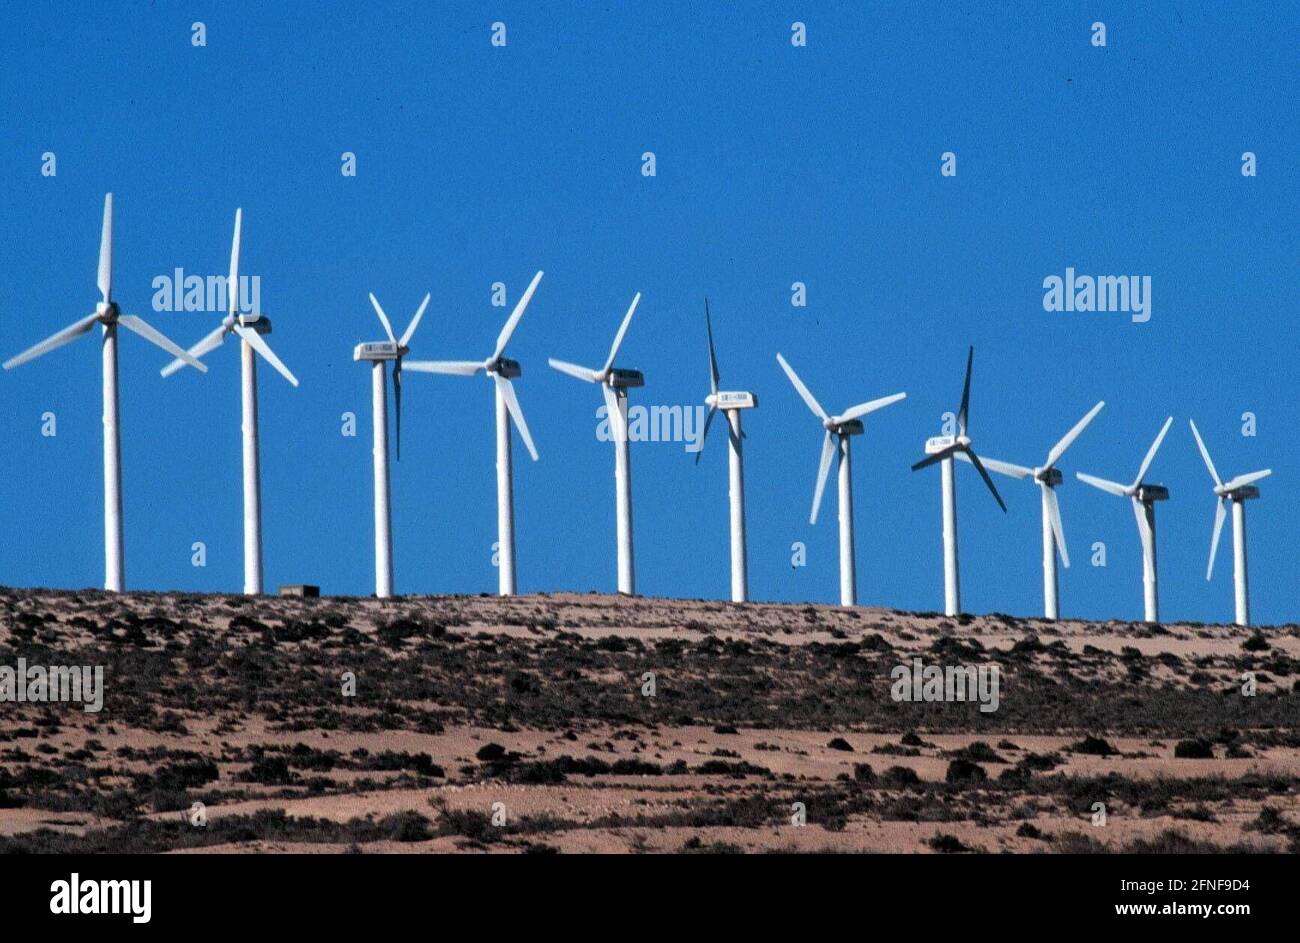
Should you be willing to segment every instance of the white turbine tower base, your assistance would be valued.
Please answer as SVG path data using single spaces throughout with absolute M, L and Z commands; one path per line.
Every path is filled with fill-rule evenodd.
M 955 470 L 953 457 L 949 456 L 941 460 L 941 499 L 944 578 L 944 612 L 946 616 L 956 616 L 961 610 L 958 546 L 957 536 Z
M 383 361 L 376 361 L 372 366 L 372 443 L 374 494 L 375 594 L 379 599 L 392 597 L 393 579 L 390 494 L 390 478 L 388 462 L 386 371 Z
M 102 402 L 104 489 L 105 589 L 120 593 L 125 587 L 118 378 L 117 329 L 119 324 L 203 372 L 207 368 L 138 316 L 122 313 L 112 298 L 112 193 L 105 197 L 97 285 L 102 297 L 94 311 L 4 363 L 3 368 L 8 370 L 39 357 L 88 333 L 97 323 L 102 325 Z
M 1126 485 L 1078 472 L 1076 478 L 1107 493 L 1130 499 L 1142 544 L 1143 556 L 1144 619 L 1148 623 L 1159 623 L 1158 580 L 1156 545 L 1155 502 L 1169 499 L 1169 491 L 1165 486 L 1146 483 L 1145 476 L 1173 421 L 1172 415 L 1165 422 L 1146 454 L 1133 483 Z
M 532 459 L 536 461 L 538 456 L 511 382 L 523 374 L 518 362 L 503 357 L 505 350 L 544 274 L 538 271 L 516 305 L 499 334 L 494 351 L 485 361 L 413 361 L 407 363 L 405 369 L 428 373 L 469 376 L 483 372 L 494 381 L 498 527 L 497 556 L 499 596 L 513 595 L 517 592 L 512 459 L 510 424 L 513 420 Z
M 779 364 L 809 409 L 820 421 L 825 431 L 809 524 L 815 524 L 833 458 L 838 454 L 839 464 L 838 476 L 840 575 L 840 604 L 847 607 L 856 605 L 855 543 L 854 545 L 850 436 L 862 434 L 864 427 L 860 418 L 906 398 L 906 393 L 897 393 L 853 406 L 840 415 L 832 416 L 827 413 L 779 352 L 777 358 Z
M 973 346 L 969 350 L 962 397 L 957 416 L 958 434 L 932 437 L 925 444 L 926 457 L 911 466 L 913 472 L 933 464 L 940 464 L 941 474 L 942 526 L 944 573 L 944 615 L 955 616 L 961 612 L 956 511 L 956 494 L 954 458 L 960 458 L 974 465 L 998 504 L 1005 514 L 1007 509 L 984 465 L 971 446 L 971 440 L 967 434 L 970 389 L 973 361 Z
M 709 408 L 695 461 L 698 466 L 715 414 L 722 411 L 728 423 L 729 459 L 728 497 L 729 505 L 731 602 L 744 602 L 748 601 L 747 554 L 744 495 L 742 410 L 757 407 L 758 401 L 756 394 L 745 392 L 719 391 L 720 376 L 713 340 L 707 298 L 705 302 L 706 328 L 710 374 L 710 392 L 704 401 Z
M 606 360 L 599 370 L 589 368 L 548 357 L 548 363 L 553 369 L 586 382 L 600 385 L 606 408 L 607 420 L 614 440 L 615 458 L 617 576 L 618 592 L 629 595 L 635 595 L 630 461 L 627 407 L 627 389 L 644 386 L 644 376 L 637 370 L 615 368 L 613 364 L 641 296 L 639 291 L 634 297 L 616 335 Z
M 748 598 L 747 559 L 743 465 L 743 435 L 741 413 L 739 409 L 728 409 L 725 414 L 729 425 L 729 505 L 731 584 L 731 598 L 733 602 L 746 602 Z
M 190 348 L 189 355 L 197 359 L 221 345 L 228 334 L 234 333 L 240 337 L 241 380 L 241 415 L 244 569 L 243 593 L 253 595 L 263 593 L 259 426 L 255 353 L 259 354 L 296 388 L 299 382 L 260 336 L 271 332 L 271 321 L 257 312 L 247 315 L 239 314 L 239 268 L 243 209 L 236 209 L 229 273 L 226 284 L 227 312 L 219 326 Z M 186 365 L 187 361 L 177 358 L 161 370 L 162 376 L 170 376 Z
M 102 331 L 102 384 L 104 496 L 105 580 L 105 589 L 114 592 L 124 592 L 124 537 L 122 496 L 118 383 L 117 324 L 104 324 Z
M 635 595 L 635 567 L 634 562 L 631 487 L 630 448 L 628 429 L 628 399 L 626 390 L 615 391 L 614 408 L 608 412 L 612 415 L 611 426 L 616 428 L 615 441 L 616 540 L 617 544 L 617 584 L 619 594 Z
M 1230 503 L 1232 509 L 1234 576 L 1234 612 L 1236 625 L 1245 626 L 1250 623 L 1245 526 L 1245 501 L 1259 498 L 1259 490 L 1253 483 L 1271 474 L 1271 468 L 1238 476 L 1225 483 L 1220 478 L 1194 422 L 1188 421 L 1205 464 L 1215 484 L 1216 512 L 1206 576 L 1208 582 L 1212 577 L 1212 572 L 1226 512 L 1225 505 Z
M 401 429 L 401 376 L 403 359 L 409 352 L 409 343 L 424 314 L 430 299 L 427 293 L 400 339 L 393 332 L 391 323 L 372 292 L 368 297 L 387 335 L 387 341 L 359 343 L 354 350 L 354 361 L 371 363 L 372 385 L 374 500 L 375 594 L 379 598 L 390 598 L 393 593 L 393 575 L 388 437 L 387 383 L 384 364 L 393 363 L 397 456 L 400 461 Z

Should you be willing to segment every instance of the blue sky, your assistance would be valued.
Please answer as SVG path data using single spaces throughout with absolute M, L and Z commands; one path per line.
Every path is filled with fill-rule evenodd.
M 296 391 L 266 368 L 260 371 L 266 583 L 317 582 L 330 594 L 373 590 L 369 376 L 350 351 L 382 334 L 365 296 L 373 289 L 401 330 L 426 291 L 433 293 L 412 357 L 483 358 L 509 310 L 490 305 L 492 282 L 505 281 L 512 303 L 537 268 L 547 272 L 509 351 L 525 368 L 516 387 L 542 457 L 535 465 L 515 448 L 520 591 L 614 588 L 612 446 L 595 438 L 599 392 L 546 368 L 547 355 L 598 366 L 633 292 L 644 296 L 619 362 L 647 374 L 633 404 L 697 404 L 708 391 L 702 309 L 709 296 L 725 386 L 757 391 L 762 405 L 746 417 L 751 593 L 755 599 L 833 601 L 839 596 L 833 490 L 815 528 L 806 523 L 822 433 L 774 362 L 780 349 L 830 410 L 904 389 L 909 399 L 872 417 L 854 445 L 859 594 L 861 602 L 930 611 L 942 607 L 939 474 L 908 470 L 959 398 L 966 345 L 976 345 L 970 433 L 982 454 L 1031 465 L 1099 398 L 1109 404 L 1065 458 L 1061 505 L 1074 566 L 1061 574 L 1062 612 L 1094 619 L 1141 616 L 1140 547 L 1128 504 L 1073 481 L 1074 470 L 1129 480 L 1166 414 L 1177 420 L 1150 476 L 1173 490 L 1158 512 L 1163 617 L 1225 622 L 1232 617 L 1230 534 L 1210 584 L 1204 578 L 1214 497 L 1186 423 L 1195 418 L 1222 473 L 1274 468 L 1248 513 L 1253 617 L 1265 623 L 1300 619 L 1294 534 L 1299 529 L 1297 347 L 1296 11 L 1287 5 L 1024 4 L 993 12 L 982 5 L 750 4 L 383 4 L 360 14 L 332 4 L 8 5 L 0 16 L 0 172 L 4 172 L 0 350 L 9 357 L 92 309 L 102 194 L 115 192 L 115 292 L 119 302 L 187 346 L 216 325 L 216 315 L 150 310 L 155 275 L 224 272 L 234 208 L 244 207 L 243 272 L 260 275 L 273 346 L 303 382 Z M 166 355 L 131 334 L 120 345 L 128 587 L 237 591 L 242 573 L 238 352 L 231 343 L 209 356 L 210 373 L 159 378 Z M 1 507 L 10 529 L 0 548 L 0 581 L 14 585 L 100 586 L 102 575 L 99 343 L 92 336 L 0 377 Z M 495 589 L 492 400 L 486 381 L 406 374 L 403 459 L 392 467 L 397 592 L 483 592 Z M 651 595 L 725 598 L 728 589 L 725 437 L 714 437 L 698 469 L 679 443 L 632 445 L 638 590 Z M 997 479 L 1010 510 L 1002 515 L 969 467 L 957 468 L 964 609 L 1041 613 L 1039 499 L 1030 483 Z M 1152 317 L 1043 310 L 1043 278 L 1077 272 L 1152 276 Z M 808 566 L 790 567 L 792 542 L 807 543 Z M 1107 544 L 1107 567 L 1088 565 L 1093 541 Z M 1090 45 L 1092 21 L 1106 22 L 1107 47 Z M 793 21 L 807 23 L 807 47 L 790 45 Z M 358 414 L 358 436 L 340 435 L 343 412 Z M 807 307 L 791 307 L 792 282 L 807 284 Z M 43 412 L 57 414 L 58 436 L 40 436 Z M 207 544 L 207 567 L 191 566 L 192 542 Z M 190 45 L 193 21 L 206 23 L 207 47 Z M 340 175 L 342 152 L 357 154 L 357 176 Z M 1241 175 L 1242 152 L 1257 154 L 1258 176 Z M 945 151 L 957 154 L 957 177 L 940 176 Z M 57 154 L 57 177 L 40 175 L 44 152 Z M 490 45 L 495 20 L 506 22 L 507 46 Z M 655 152 L 657 176 L 641 175 L 642 152 Z M 1258 435 L 1240 434 L 1245 411 L 1257 415 Z

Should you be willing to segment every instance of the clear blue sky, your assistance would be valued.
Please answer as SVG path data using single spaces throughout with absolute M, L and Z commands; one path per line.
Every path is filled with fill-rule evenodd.
M 505 281 L 512 302 L 538 267 L 547 273 L 510 349 L 526 370 L 516 387 L 542 456 L 535 465 L 516 447 L 520 590 L 614 589 L 612 446 L 595 438 L 599 392 L 546 368 L 547 355 L 598 365 L 633 292 L 645 295 L 619 361 L 647 374 L 633 404 L 698 403 L 708 390 L 701 308 L 709 296 L 725 386 L 758 391 L 762 406 L 746 416 L 751 589 L 755 599 L 835 601 L 838 587 L 834 490 L 815 528 L 807 523 L 821 432 L 774 362 L 780 349 L 830 410 L 904 389 L 909 399 L 871 418 L 854 446 L 860 601 L 928 611 L 942 607 L 939 473 L 908 471 L 959 397 L 966 346 L 976 345 L 970 431 L 984 455 L 1032 465 L 1099 398 L 1109 404 L 1065 459 L 1061 504 L 1074 566 L 1061 577 L 1063 613 L 1094 618 L 1141 617 L 1140 549 L 1128 504 L 1073 481 L 1076 469 L 1127 481 L 1166 414 L 1177 420 L 1150 476 L 1174 492 L 1158 512 L 1163 617 L 1221 622 L 1232 617 L 1230 533 L 1210 585 L 1204 579 L 1214 496 L 1186 424 L 1194 416 L 1222 473 L 1274 468 L 1249 513 L 1253 616 L 1266 623 L 1300 619 L 1295 534 L 1300 528 L 1297 355 L 1297 14 L 1294 5 L 1026 4 L 998 12 L 979 4 L 385 4 L 359 13 L 334 4 L 7 5 L 0 16 L 1 350 L 7 358 L 92 309 L 103 192 L 116 193 L 115 296 L 186 346 L 216 325 L 214 314 L 151 312 L 151 279 L 176 267 L 203 274 L 225 271 L 234 208 L 244 207 L 244 272 L 259 275 L 274 348 L 303 381 L 299 390 L 261 370 L 266 583 L 317 582 L 330 594 L 373 591 L 369 374 L 350 351 L 382 334 L 365 296 L 373 289 L 401 329 L 426 291 L 433 293 L 412 357 L 485 357 L 508 310 L 490 306 L 490 284 Z M 210 373 L 159 378 L 164 353 L 128 334 L 120 352 L 128 587 L 238 591 L 242 572 L 238 353 L 233 343 L 209 356 Z M 0 581 L 18 585 L 102 585 L 99 344 L 93 336 L 1 376 Z M 488 382 L 407 373 L 403 459 L 392 465 L 396 587 L 401 594 L 493 591 L 495 520 L 493 413 Z M 728 587 L 725 437 L 715 437 L 698 469 L 679 444 L 635 443 L 632 454 L 638 589 L 649 595 L 725 598 Z M 1032 484 L 998 478 L 1011 512 L 1002 515 L 968 466 L 957 467 L 964 608 L 1031 615 L 1041 612 L 1039 500 Z M 1153 278 L 1153 317 L 1044 311 L 1042 280 L 1073 265 L 1081 274 L 1147 274 Z M 790 306 L 791 282 L 807 283 L 808 307 Z M 358 437 L 340 436 L 342 412 L 357 412 Z M 808 566 L 790 567 L 792 542 L 807 542 Z M 1107 544 L 1108 567 L 1089 566 L 1091 543 Z M 58 414 L 58 437 L 39 435 L 44 411 Z M 1106 22 L 1107 48 L 1090 45 L 1092 21 Z M 807 47 L 791 47 L 792 21 L 807 23 Z M 192 542 L 207 543 L 207 567 L 190 566 Z M 191 47 L 192 21 L 206 23 L 207 48 Z M 494 20 L 507 23 L 507 47 L 489 44 Z M 956 152 L 958 176 L 939 175 L 943 152 Z M 1258 177 L 1241 175 L 1242 152 L 1257 153 Z M 357 154 L 357 177 L 339 174 L 343 151 Z M 657 154 L 657 177 L 641 176 L 642 152 Z M 57 154 L 57 177 L 40 175 L 43 152 Z M 1258 436 L 1241 436 L 1243 412 L 1258 416 Z

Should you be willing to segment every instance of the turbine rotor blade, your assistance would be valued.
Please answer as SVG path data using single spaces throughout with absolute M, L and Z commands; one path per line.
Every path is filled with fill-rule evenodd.
M 846 422 L 871 413 L 900 401 L 906 398 L 907 393 L 897 393 L 853 406 L 842 414 L 834 418 L 832 422 L 839 423 Z
M 408 325 L 399 342 L 399 346 L 405 347 L 408 343 L 413 335 L 424 314 L 430 299 L 430 294 L 427 292 L 411 322 Z
M 710 365 L 710 383 L 711 393 L 716 396 L 719 389 L 720 375 L 717 363 L 708 307 L 708 302 L 706 297 L 705 302 L 706 326 Z
M 1173 421 L 1173 417 L 1169 416 L 1147 453 L 1136 477 L 1131 487 L 1135 488 L 1141 484 L 1151 464 Z
M 112 193 L 106 193 L 101 234 L 101 242 L 97 280 L 97 286 L 101 293 L 103 302 L 107 305 L 111 300 L 112 262 Z
M 369 297 L 372 304 L 390 341 L 397 344 L 397 339 L 393 331 L 388 318 L 373 293 L 369 293 Z
M 402 363 L 400 357 L 394 360 L 393 369 L 394 403 L 395 407 L 395 427 L 396 459 L 400 462 L 401 424 L 401 402 L 401 379 Z
M 781 354 L 777 352 L 777 359 L 780 365 L 787 375 L 801 397 L 812 412 L 824 421 L 831 420 L 828 415 Z
M 135 315 L 119 315 L 117 319 L 118 323 L 193 367 L 203 372 L 207 373 L 207 366 L 199 361 L 164 335 Z
M 221 344 L 228 329 L 224 322 L 188 350 L 189 354 L 197 360 Z M 177 357 L 161 370 L 161 376 L 167 377 L 172 375 L 188 364 L 183 360 Z
M 969 456 L 970 461 L 978 471 L 1000 507 L 1006 514 L 1007 508 L 1000 495 L 997 490 L 995 485 L 980 459 L 973 450 L 967 449 L 965 451 Z
M 485 369 L 483 363 L 475 361 L 407 361 L 404 365 L 404 369 L 419 372 L 438 374 L 471 376 Z
M 1090 423 L 1105 405 L 1104 401 L 1099 401 L 1049 452 L 1043 468 L 1052 468 L 1079 435 Z
M 493 374 L 494 380 L 503 397 L 507 409 L 530 455 L 534 461 L 538 461 L 538 455 L 510 380 L 497 374 Z
M 937 453 L 929 455 L 910 467 L 913 472 L 937 463 L 951 456 L 960 450 L 958 446 L 953 445 Z
M 561 372 L 584 381 L 593 383 L 599 382 L 602 376 L 601 372 L 574 364 L 548 357 L 548 365 Z
M 616 444 L 621 444 L 624 440 L 625 431 L 622 413 L 619 407 L 619 399 L 616 393 L 609 385 L 601 383 L 602 394 L 606 404 L 608 421 L 613 434 L 613 438 Z
M 1189 420 L 1189 424 L 1202 458 L 1217 488 L 1223 488 L 1223 483 L 1212 461 L 1205 445 L 1193 420 Z
M 1065 568 L 1071 567 L 1063 533 L 1063 528 L 1059 506 L 1058 496 L 1054 487 L 1050 487 L 1044 484 L 1040 486 L 1048 489 L 1048 510 L 1056 547 L 1060 553 Z
M 1144 561 L 1152 558 L 1154 553 L 1154 537 L 1146 517 L 1144 505 L 1135 496 L 1129 496 L 1134 510 L 1144 554 Z
M 960 435 L 965 436 L 967 427 L 970 388 L 973 360 L 973 344 L 969 349 L 963 392 L 959 412 L 957 417 Z
M 238 309 L 239 287 L 238 276 L 242 222 L 242 208 L 237 208 L 231 251 L 229 273 L 227 284 L 228 315 L 234 318 Z
M 1108 493 L 1118 496 L 1129 496 L 1129 488 L 1125 485 L 1080 472 L 1076 472 L 1076 478 L 1083 482 Z
M 981 459 L 989 470 L 1017 479 L 1023 479 L 1034 474 L 1033 469 L 985 457 Z M 964 451 L 959 451 L 956 457 L 964 461 L 971 462 L 969 457 Z
M 824 438 L 810 519 L 810 523 L 815 525 L 835 449 L 833 434 L 827 429 Z
M 517 303 L 511 315 L 499 334 L 491 361 L 501 357 L 507 345 L 540 281 L 543 276 L 543 272 L 539 270 Z
M 641 293 L 637 292 L 633 299 L 611 347 L 608 357 L 600 373 L 607 374 L 612 365 L 626 333 L 628 327 L 641 298 Z
M 237 323 L 233 327 L 234 331 L 244 340 L 295 388 L 299 385 L 298 380 L 280 360 L 261 336 L 254 330 Z
M 98 313 L 93 313 L 79 320 L 12 358 L 3 364 L 3 369 L 8 370 L 41 356 L 70 342 L 90 331 L 99 318 Z
M 1216 501 L 1215 518 L 1206 573 L 1206 581 L 1211 580 L 1215 560 L 1224 522 L 1227 514 L 1226 501 L 1221 498 Z
M 696 452 L 695 463 L 697 466 L 703 453 L 704 446 L 707 441 L 708 433 L 716 413 L 719 409 L 715 406 L 711 406 L 706 418 L 701 438 L 700 449 Z
M 1222 487 L 1222 491 L 1232 491 L 1271 475 L 1271 469 L 1267 469 L 1245 474 L 1232 479 Z

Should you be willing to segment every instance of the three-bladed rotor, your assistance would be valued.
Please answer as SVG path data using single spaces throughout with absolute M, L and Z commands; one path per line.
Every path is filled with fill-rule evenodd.
M 387 342 L 370 342 L 359 344 L 354 351 L 354 361 L 390 361 L 394 364 L 392 372 L 394 386 L 396 455 L 400 461 L 401 421 L 401 375 L 403 359 L 409 351 L 409 343 L 427 307 L 431 297 L 428 292 L 399 340 L 394 333 L 390 321 L 374 294 L 370 293 L 369 298 L 388 338 Z
M 1021 480 L 1031 477 L 1047 495 L 1047 507 L 1056 546 L 1061 555 L 1064 565 L 1068 568 L 1070 564 L 1065 542 L 1058 498 L 1054 489 L 1063 482 L 1063 476 L 1056 466 L 1067 450 L 1106 404 L 1101 400 L 1086 414 L 1050 449 L 1042 466 L 1032 468 L 983 457 L 982 462 L 991 471 Z M 958 458 L 969 462 L 970 458 L 965 452 L 956 454 Z
M 293 386 L 298 387 L 298 380 L 276 355 L 261 335 L 270 332 L 269 320 L 258 315 L 243 315 L 238 312 L 239 288 L 239 269 L 242 221 L 242 209 L 237 209 L 235 219 L 228 278 L 226 283 L 227 305 L 227 314 L 216 328 L 187 351 L 192 358 L 200 358 L 222 344 L 227 335 L 233 333 L 249 343 L 251 347 Z M 162 369 L 161 374 L 165 377 L 172 375 L 189 362 L 178 357 Z
M 1214 482 L 1214 492 L 1216 496 L 1216 510 L 1206 574 L 1207 581 L 1211 579 L 1218 546 L 1227 512 L 1227 502 L 1232 501 L 1240 501 L 1258 497 L 1258 489 L 1253 487 L 1253 483 L 1271 474 L 1271 469 L 1257 471 L 1238 476 L 1226 482 L 1222 481 L 1194 422 L 1189 419 L 1189 424 L 1199 450 L 1208 471 Z
M 97 280 L 97 286 L 101 294 L 101 301 L 97 303 L 95 311 L 5 362 L 2 367 L 7 370 L 41 356 L 76 339 L 90 331 L 97 322 L 107 326 L 119 324 L 199 370 L 207 372 L 204 365 L 138 316 L 122 313 L 112 298 L 112 221 L 113 209 L 112 194 L 108 193 L 105 199 Z
M 821 422 L 825 430 L 810 519 L 810 524 L 815 524 L 835 449 L 835 438 L 863 433 L 862 417 L 906 398 L 906 393 L 898 393 L 855 405 L 840 414 L 832 416 L 826 412 L 781 354 L 777 353 L 778 362 L 796 390 L 810 410 Z
M 548 358 L 548 365 L 561 372 L 586 382 L 600 384 L 607 409 L 611 428 L 615 430 L 616 439 L 623 435 L 622 423 L 614 421 L 614 417 L 619 411 L 617 390 L 645 385 L 643 375 L 635 370 L 614 368 L 613 364 L 628 329 L 631 320 L 641 298 L 641 293 L 637 291 L 628 309 L 611 346 L 606 360 L 601 368 L 596 370 L 553 358 Z
M 971 447 L 971 440 L 967 433 L 970 388 L 973 362 L 973 345 L 969 350 L 961 403 L 957 416 L 958 434 L 954 436 L 938 437 L 927 442 L 927 457 L 912 465 L 912 470 L 915 471 L 955 456 L 969 461 L 977 470 L 1000 507 L 1005 513 L 1007 508 L 980 458 Z
M 706 331 L 710 372 L 710 392 L 706 397 L 704 402 L 709 408 L 703 428 L 699 449 L 696 453 L 695 463 L 699 463 L 714 417 L 719 410 L 727 410 L 753 408 L 758 405 L 758 398 L 754 393 L 735 391 L 719 391 L 720 376 L 711 327 L 707 297 L 705 301 Z M 729 430 L 729 439 L 734 439 L 734 431 Z M 746 436 L 742 429 L 741 436 Z
M 491 377 L 502 396 L 510 416 L 533 460 L 537 461 L 538 455 L 510 379 L 523 375 L 518 362 L 504 357 L 504 352 L 528 305 L 544 273 L 538 271 L 516 305 L 512 313 L 499 333 L 493 353 L 483 361 L 411 361 L 406 364 L 406 369 L 427 373 L 470 376 L 482 372 Z

